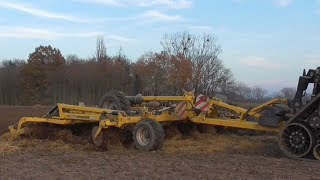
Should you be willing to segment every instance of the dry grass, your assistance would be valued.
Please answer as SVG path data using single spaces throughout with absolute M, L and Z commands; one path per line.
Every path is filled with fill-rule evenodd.
M 245 152 L 248 153 L 261 152 L 265 149 L 271 146 L 270 143 L 274 145 L 275 137 L 251 136 L 239 136 L 232 134 L 218 134 L 211 132 L 206 134 L 194 133 L 192 137 L 186 138 L 179 134 L 171 135 L 171 138 L 166 139 L 164 147 L 161 152 L 166 153 L 179 153 L 202 154 L 209 154 L 221 152 L 225 152 L 234 153 L 234 152 L 241 153 Z M 30 151 L 45 152 L 52 151 L 59 152 L 100 151 L 102 150 L 92 144 L 89 137 L 81 137 L 73 135 L 70 130 L 62 130 L 56 131 L 55 135 L 46 139 L 40 139 L 36 137 L 32 137 L 28 136 L 20 137 L 16 134 L 6 133 L 0 137 L 0 154 L 5 155 L 5 154 L 14 153 L 22 151 Z M 108 136 L 113 139 L 108 145 L 108 151 L 115 152 L 122 152 L 134 150 L 133 144 L 123 147 L 120 142 L 117 143 L 116 137 L 112 136 Z
M 103 151 L 106 149 L 96 147 L 91 141 L 90 137 L 80 136 L 76 136 L 72 134 L 70 130 L 66 129 L 58 130 L 56 129 L 51 131 L 48 137 L 45 139 L 42 130 L 38 129 L 37 132 L 33 132 L 32 135 L 29 134 L 21 136 L 17 133 L 6 133 L 0 136 L 0 154 L 4 155 L 5 154 L 15 153 L 23 151 L 51 152 L 55 151 L 56 152 L 95 151 Z M 114 136 L 109 137 L 114 139 L 108 145 L 108 150 L 120 152 L 118 151 L 125 151 L 126 149 L 121 144 L 118 139 Z
M 0 153 L 4 154 L 13 153 L 21 151 L 58 151 L 68 151 L 85 150 L 94 149 L 94 146 L 86 140 L 72 135 L 70 131 L 63 130 L 55 134 L 57 135 L 48 139 L 39 139 L 36 137 L 28 137 L 30 136 L 19 137 L 15 134 L 9 133 L 3 134 L 0 138 Z

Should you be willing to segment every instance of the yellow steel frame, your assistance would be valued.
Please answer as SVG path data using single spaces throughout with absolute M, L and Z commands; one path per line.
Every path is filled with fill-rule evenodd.
M 172 102 L 183 101 L 193 103 L 195 99 L 196 98 L 192 95 L 185 94 L 184 96 L 142 96 L 144 102 L 158 101 L 167 102 L 174 101 Z
M 117 110 L 100 109 L 102 108 L 87 107 L 71 105 L 63 104 L 57 104 L 59 112 L 59 117 L 57 117 L 55 118 L 66 120 L 100 120 L 102 114 L 111 114 L 111 113 L 116 111 Z
M 13 125 L 14 126 L 9 126 L 9 130 L 12 132 L 18 130 L 18 131 L 30 123 L 43 123 L 61 125 L 71 125 L 83 123 L 99 123 L 102 114 L 110 114 L 115 111 L 113 110 L 109 110 L 91 107 L 85 107 L 72 105 L 62 104 L 57 104 L 59 115 L 60 116 L 45 117 L 45 116 L 40 118 L 36 117 L 22 117 L 19 121 L 16 127 Z
M 238 119 L 241 120 L 246 120 L 244 119 L 248 116 L 253 116 L 256 118 L 260 118 L 261 116 L 260 112 L 264 110 L 264 109 L 268 107 L 272 107 L 278 104 L 286 104 L 288 100 L 284 99 L 273 99 L 269 101 L 256 107 L 249 110 L 239 107 L 231 105 L 228 104 L 220 101 L 212 100 L 210 102 L 210 107 L 214 107 L 216 106 L 220 107 L 225 108 L 236 113 L 240 114 L 242 116 Z
M 192 95 L 187 95 L 181 96 L 143 96 L 143 102 L 157 101 L 188 102 L 187 119 L 180 119 L 173 114 L 165 111 L 158 115 L 144 107 L 140 107 L 142 114 L 135 116 L 128 116 L 125 112 L 105 109 L 90 107 L 86 107 L 63 104 L 58 104 L 59 117 L 53 117 L 48 118 L 46 117 L 39 118 L 35 117 L 25 117 L 21 118 L 15 130 L 14 126 L 9 127 L 10 131 L 21 130 L 27 123 L 44 123 L 62 125 L 70 125 L 84 123 L 94 123 L 100 126 L 96 133 L 96 137 L 102 129 L 112 127 L 123 128 L 128 125 L 135 124 L 144 119 L 151 119 L 160 122 L 168 122 L 185 120 L 189 120 L 194 123 L 237 128 L 265 131 L 277 132 L 279 128 L 272 128 L 259 125 L 257 122 L 247 121 L 246 116 L 252 116 L 258 119 L 261 117 L 260 112 L 267 107 L 274 106 L 277 104 L 284 104 L 288 101 L 284 99 L 275 99 L 249 110 L 228 104 L 216 99 L 210 101 L 210 112 L 216 107 L 221 107 L 234 112 L 240 115 L 238 119 L 223 119 L 212 116 L 208 116 L 208 113 L 204 112 L 198 115 L 193 111 L 195 97 Z M 113 114 L 117 111 L 117 115 Z

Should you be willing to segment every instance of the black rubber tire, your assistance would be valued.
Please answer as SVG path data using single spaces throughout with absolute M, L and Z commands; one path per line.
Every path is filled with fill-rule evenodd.
M 150 151 L 157 150 L 163 147 L 165 134 L 164 135 L 164 130 L 161 124 L 160 123 L 153 120 L 142 120 L 144 121 L 140 121 L 134 128 L 133 135 L 133 139 L 135 147 L 140 150 L 146 151 Z M 149 135 L 150 136 L 148 141 L 146 144 L 142 144 L 140 139 L 139 137 L 141 134 L 142 129 L 146 130 L 149 134 Z
M 126 97 L 124 93 L 119 91 L 114 91 L 114 90 L 107 93 L 100 99 L 99 106 L 101 108 L 116 110 L 124 111 L 126 112 L 130 112 L 131 108 L 129 100 Z

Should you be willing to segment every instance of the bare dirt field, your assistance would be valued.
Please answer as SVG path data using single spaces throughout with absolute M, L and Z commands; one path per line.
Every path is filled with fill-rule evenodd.
M 19 119 L 24 116 L 31 117 L 41 116 L 47 113 L 51 108 L 52 107 L 48 107 L 37 105 L 35 106 L 14 106 L 16 107 L 8 106 L 0 106 L 0 134 L 2 134 L 8 131 L 8 126 L 12 125 L 18 122 Z
M 0 179 L 116 179 L 147 179 L 151 178 L 160 179 L 320 179 L 320 163 L 316 161 L 308 161 L 294 160 L 284 157 L 278 148 L 276 138 L 272 136 L 238 136 L 230 133 L 220 134 L 211 133 L 207 134 L 196 134 L 191 138 L 185 138 L 178 134 L 166 140 L 164 148 L 158 151 L 150 152 L 142 152 L 135 150 L 133 146 L 123 147 L 119 144 L 111 145 L 107 151 L 100 150 L 90 143 L 90 137 L 78 137 L 73 135 L 67 130 L 63 130 L 50 139 L 40 139 L 25 137 L 16 139 L 7 133 L 0 137 Z M 22 116 L 36 116 L 45 114 L 49 108 L 43 107 L 0 107 L 0 129 L 5 129 L 10 124 L 14 124 Z

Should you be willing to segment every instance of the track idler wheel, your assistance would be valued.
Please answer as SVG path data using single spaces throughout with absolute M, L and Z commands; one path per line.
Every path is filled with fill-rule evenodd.
M 312 133 L 305 125 L 298 123 L 291 123 L 286 126 L 280 133 L 279 140 L 279 145 L 282 152 L 287 156 L 291 158 L 300 158 L 307 155 L 312 149 L 312 148 L 314 144 L 314 139 Z
M 313 153 L 314 157 L 318 160 L 320 160 L 320 144 L 317 144 L 313 149 Z

